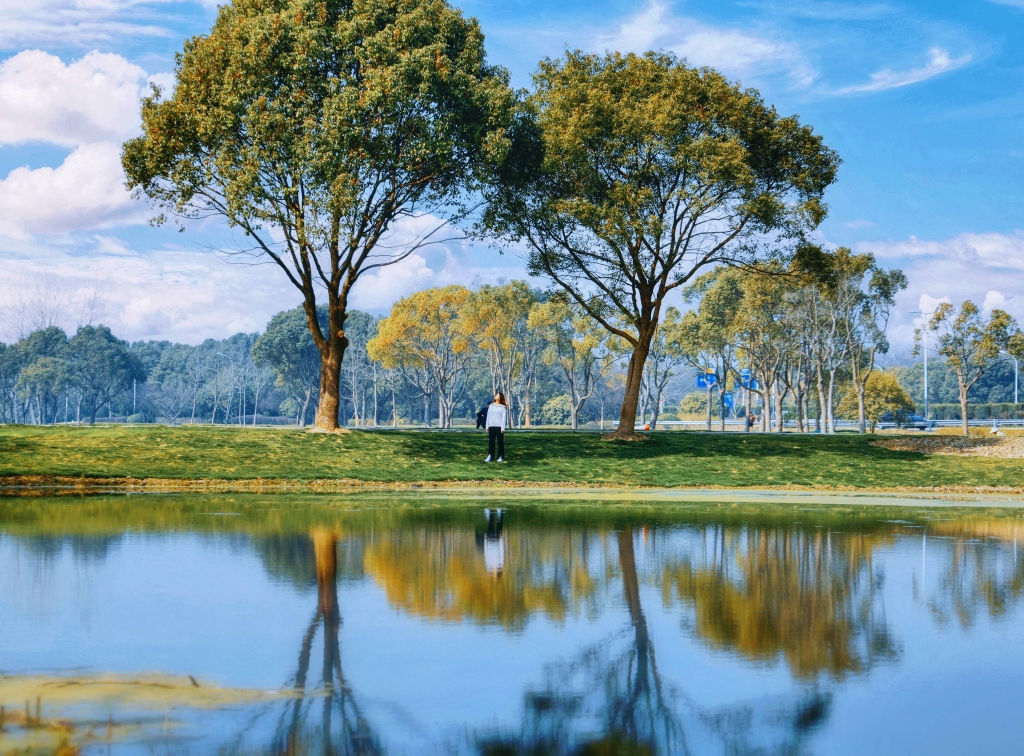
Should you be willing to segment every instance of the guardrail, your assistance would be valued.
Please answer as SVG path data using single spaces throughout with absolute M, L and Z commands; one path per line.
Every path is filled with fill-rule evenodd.
M 706 420 L 660 420 L 656 423 L 658 428 L 676 428 L 706 429 L 707 425 Z M 997 427 L 1002 428 L 1024 427 L 1024 419 L 1001 419 L 996 421 Z M 929 422 L 930 429 L 942 427 L 961 427 L 961 420 L 934 420 Z M 727 430 L 744 430 L 744 419 L 726 419 L 725 425 Z M 855 430 L 859 427 L 856 421 L 841 420 L 836 422 L 836 430 Z M 990 419 L 969 419 L 967 424 L 971 427 L 992 427 L 994 421 Z M 783 422 L 786 429 L 794 429 L 798 427 L 796 421 L 791 420 Z M 892 423 L 883 423 L 876 426 L 880 429 L 896 429 L 896 425 Z M 716 418 L 712 420 L 712 431 L 719 430 L 722 422 Z M 638 424 L 635 429 L 641 430 L 644 425 Z M 758 428 L 760 424 L 754 424 L 753 431 Z M 617 427 L 617 422 L 613 422 L 611 427 Z

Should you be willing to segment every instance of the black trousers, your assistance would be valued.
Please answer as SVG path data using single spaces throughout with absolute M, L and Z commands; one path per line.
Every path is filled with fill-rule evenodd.
M 502 429 L 497 426 L 488 427 L 489 438 L 488 449 L 489 455 L 492 459 L 495 458 L 495 445 L 497 441 L 497 457 L 504 458 L 504 439 Z

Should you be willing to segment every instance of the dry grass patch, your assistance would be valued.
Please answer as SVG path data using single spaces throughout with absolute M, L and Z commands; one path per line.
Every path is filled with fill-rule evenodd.
M 895 451 L 914 452 L 930 454 L 985 457 L 1011 459 L 1024 459 L 1024 436 L 1017 435 L 1004 437 L 971 435 L 966 437 L 942 435 L 943 436 L 907 436 L 896 438 L 875 440 L 872 445 Z

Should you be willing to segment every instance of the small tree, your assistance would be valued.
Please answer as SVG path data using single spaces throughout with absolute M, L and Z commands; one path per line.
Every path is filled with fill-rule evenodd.
M 558 365 L 565 377 L 568 390 L 570 423 L 573 430 L 578 429 L 578 417 L 583 405 L 593 394 L 597 383 L 608 364 L 608 352 L 601 353 L 607 337 L 603 328 L 579 307 L 573 304 L 563 296 L 556 296 L 546 302 L 535 304 L 530 312 L 528 323 L 530 329 L 538 332 L 547 345 L 541 355 L 547 365 Z
M 833 253 L 835 284 L 830 298 L 837 310 L 849 360 L 851 383 L 858 401 L 857 419 L 860 434 L 866 431 L 866 387 L 874 368 L 877 355 L 886 353 L 889 347 L 885 332 L 891 307 L 895 304 L 895 295 L 907 287 L 907 279 L 900 269 L 885 270 L 879 267 L 871 254 L 855 255 L 845 248 L 840 248 Z
M 449 286 L 421 291 L 396 302 L 389 315 L 378 323 L 377 335 L 368 342 L 367 349 L 370 358 L 382 364 L 385 369 L 400 368 L 426 397 L 435 392 L 438 398 L 439 425 L 451 428 L 453 410 L 463 396 L 466 386 L 466 369 L 472 356 L 472 343 L 459 317 L 472 293 L 463 286 Z
M 277 313 L 268 324 L 266 330 L 255 342 L 252 349 L 252 356 L 257 367 L 269 367 L 275 371 L 277 386 L 288 394 L 297 405 L 297 425 L 305 427 L 309 406 L 317 401 L 321 369 L 321 357 L 309 331 L 306 315 L 302 307 L 297 308 Z M 321 324 L 326 325 L 326 308 L 321 307 L 318 312 Z
M 146 376 L 142 363 L 130 350 L 128 343 L 114 337 L 109 328 L 102 326 L 82 326 L 68 343 L 74 383 L 81 393 L 88 411 L 90 425 L 95 423 L 98 408 L 114 399 L 131 387 L 133 380 L 144 383 Z
M 484 285 L 470 298 L 462 314 L 466 332 L 473 334 L 477 344 L 486 356 L 491 375 L 492 393 L 499 391 L 505 394 L 510 410 L 510 422 L 514 418 L 516 410 L 521 408 L 516 400 L 517 389 L 524 384 L 522 377 L 529 355 L 531 333 L 526 323 L 532 308 L 538 297 L 525 281 L 514 280 L 506 284 L 498 286 Z
M 211 33 L 189 39 L 177 58 L 173 93 L 165 100 L 157 89 L 142 105 L 143 135 L 124 144 L 122 162 L 131 188 L 168 212 L 186 217 L 219 217 L 246 234 L 245 251 L 272 259 L 301 294 L 307 325 L 322 358 L 316 426 L 328 430 L 338 428 L 341 369 L 348 342 L 345 327 L 352 287 L 369 270 L 400 261 L 437 236 L 440 227 L 431 216 L 457 217 L 464 191 L 506 153 L 514 100 L 505 70 L 487 64 L 480 27 L 442 0 L 387 0 L 371 3 L 336 0 L 238 0 L 221 5 Z M 428 228 L 407 241 L 395 238 L 396 226 L 406 219 L 424 219 Z M 322 327 L 317 308 L 326 303 L 327 325 Z
M 983 320 L 977 306 L 969 300 L 963 303 L 958 314 L 951 303 L 940 303 L 928 325 L 929 330 L 937 335 L 938 353 L 946 358 L 947 363 L 957 376 L 962 418 L 962 431 L 965 436 L 969 434 L 968 415 L 968 399 L 970 390 L 998 358 L 1001 351 L 1009 347 L 1017 348 L 1020 343 L 1016 321 L 1004 310 L 994 309 L 987 322 Z M 921 334 L 919 328 L 915 335 L 915 357 L 918 352 Z
M 915 406 L 909 395 L 892 374 L 876 371 L 871 373 L 866 380 L 863 392 L 859 393 L 852 384 L 844 393 L 837 409 L 839 415 L 849 420 L 864 418 L 868 424 L 870 430 L 873 434 L 878 423 L 884 415 L 892 413 L 897 425 L 903 425 L 908 415 L 915 410 Z

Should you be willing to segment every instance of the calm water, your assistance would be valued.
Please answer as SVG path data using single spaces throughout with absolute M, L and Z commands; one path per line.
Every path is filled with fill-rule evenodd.
M 621 505 L 510 500 L 252 495 L 0 500 L 0 701 L 9 713 L 0 748 L 62 740 L 96 753 L 724 754 L 1019 753 L 1024 735 L 1024 553 L 1016 556 L 1022 511 L 744 504 Z M 39 697 L 41 726 L 27 729 L 11 713 Z

